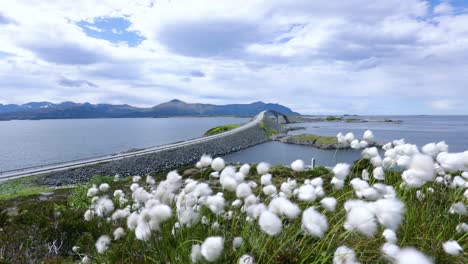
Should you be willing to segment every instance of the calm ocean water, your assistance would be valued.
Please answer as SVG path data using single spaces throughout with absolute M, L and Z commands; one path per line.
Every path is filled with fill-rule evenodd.
M 105 155 L 124 151 L 134 148 L 145 148 L 199 137 L 208 129 L 215 126 L 232 123 L 246 123 L 249 118 L 210 117 L 208 118 L 171 118 L 101 119 L 51 120 L 29 121 L 14 121 L 0 122 L 0 171 Z M 339 132 L 353 132 L 358 137 L 362 137 L 362 133 L 368 128 L 374 132 L 376 140 L 384 142 L 390 140 L 404 138 L 409 142 L 421 146 L 430 142 L 444 140 L 449 144 L 450 151 L 455 152 L 468 150 L 468 116 L 386 116 L 382 118 L 400 119 L 403 123 L 383 123 L 379 122 L 357 123 L 321 122 L 297 124 L 292 125 L 306 127 L 306 130 L 293 131 L 294 134 L 309 133 L 334 136 Z M 275 164 L 288 164 L 298 158 L 308 161 L 312 158 L 316 159 L 316 163 L 331 166 L 339 162 L 351 162 L 360 157 L 360 152 L 351 150 L 321 150 L 306 146 L 290 145 L 277 142 L 268 142 L 239 152 L 226 155 L 225 160 L 232 162 L 256 162 L 265 161 Z
M 216 117 L 201 118 L 152 118 L 106 119 L 81 119 L 59 120 L 19 121 L 10 121 L 0 122 L 0 171 L 73 160 L 94 157 L 126 151 L 132 148 L 146 148 L 199 137 L 207 130 L 213 127 L 225 124 L 249 122 L 250 118 Z
M 468 150 L 468 116 L 374 116 L 371 118 L 381 118 L 397 120 L 402 120 L 402 123 L 371 122 L 363 123 L 319 122 L 310 123 L 294 124 L 292 126 L 306 127 L 306 130 L 291 131 L 290 134 L 297 134 L 308 133 L 329 136 L 334 136 L 340 132 L 346 133 L 353 132 L 357 138 L 361 138 L 364 131 L 368 129 L 373 130 L 376 141 L 383 142 L 387 142 L 396 139 L 405 138 L 406 142 L 418 145 L 420 147 L 427 143 L 444 140 L 449 144 L 449 151 L 454 152 L 459 152 Z M 317 164 L 332 166 L 339 162 L 352 162 L 360 157 L 360 151 L 350 150 L 321 150 L 305 146 L 283 144 L 278 142 L 269 142 L 237 153 L 233 153 L 225 157 L 227 161 L 236 162 L 258 162 L 265 161 L 274 164 L 288 164 L 296 159 L 302 159 L 309 162 L 314 157 Z

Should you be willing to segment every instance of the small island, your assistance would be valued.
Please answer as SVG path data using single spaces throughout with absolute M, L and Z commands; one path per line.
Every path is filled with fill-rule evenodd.
M 215 135 L 221 133 L 237 128 L 241 126 L 240 124 L 228 124 L 226 125 L 218 126 L 210 129 L 205 132 L 204 135 L 204 136 L 208 136 Z

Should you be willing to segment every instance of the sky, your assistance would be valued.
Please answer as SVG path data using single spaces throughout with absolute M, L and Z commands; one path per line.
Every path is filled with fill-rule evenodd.
M 99 0 L 63 1 L 55 0 L 2 0 L 0 7 L 0 104 L 19 104 L 35 101 L 48 101 L 56 103 L 66 101 L 153 106 L 175 98 L 188 102 L 220 104 L 262 101 L 282 104 L 304 114 L 468 114 L 468 0 L 441 1 L 437 0 L 251 0 Z

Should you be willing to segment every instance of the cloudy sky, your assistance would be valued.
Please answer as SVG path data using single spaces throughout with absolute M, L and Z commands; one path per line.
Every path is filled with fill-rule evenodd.
M 302 113 L 342 114 L 468 114 L 468 0 L 441 1 L 437 0 L 251 0 L 99 0 L 64 1 L 52 0 L 2 0 L 0 7 L 0 103 L 24 103 L 32 101 L 112 103 L 116 104 L 125 103 L 138 106 L 151 106 L 175 98 L 190 102 L 199 102 L 221 104 L 259 101 L 281 103 Z

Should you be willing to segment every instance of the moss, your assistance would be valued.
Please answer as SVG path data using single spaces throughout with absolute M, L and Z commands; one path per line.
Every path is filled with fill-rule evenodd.
M 229 125 L 225 125 L 216 127 L 210 129 L 204 133 L 204 136 L 208 136 L 217 134 L 231 130 L 237 128 L 241 126 L 240 124 L 227 124 Z
M 279 133 L 278 132 L 276 129 L 269 128 L 264 122 L 260 122 L 259 124 L 262 129 L 263 130 L 264 130 L 268 137 L 270 137 Z

